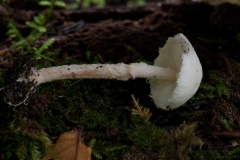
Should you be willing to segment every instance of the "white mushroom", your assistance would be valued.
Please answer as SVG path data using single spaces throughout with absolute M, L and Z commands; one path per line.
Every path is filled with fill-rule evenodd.
M 169 39 L 166 44 L 160 52 L 160 56 L 155 60 L 155 64 L 154 66 L 143 63 L 139 63 L 125 64 L 121 63 L 117 64 L 95 64 L 73 65 L 66 65 L 47 68 L 43 68 L 39 70 L 35 68 L 31 68 L 32 74 L 25 76 L 25 73 L 17 79 L 17 82 L 35 82 L 33 88 L 43 83 L 49 82 L 57 80 L 70 79 L 97 78 L 124 80 L 139 78 L 145 78 L 150 79 L 151 95 L 157 107 L 166 110 L 174 109 L 180 106 L 195 94 L 198 88 L 202 78 L 202 69 L 198 58 L 193 48 L 184 35 L 179 34 L 174 37 Z M 25 101 L 14 103 L 8 101 L 7 103 L 11 105 L 19 105 Z
M 173 82 L 174 81 L 163 80 L 154 78 L 150 80 L 151 96 L 153 99 L 156 106 L 164 110 L 172 110 L 177 108 L 182 105 L 187 101 L 195 94 L 199 87 L 202 77 L 202 67 L 198 57 L 191 44 L 183 34 L 179 34 L 174 37 L 168 39 L 164 47 L 159 49 L 159 55 L 153 64 L 156 66 L 173 69 L 177 71 L 177 80 Z

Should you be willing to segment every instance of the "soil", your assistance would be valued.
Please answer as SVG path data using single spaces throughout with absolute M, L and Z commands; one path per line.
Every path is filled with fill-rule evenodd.
M 196 122 L 199 126 L 194 133 L 204 141 L 203 150 L 210 150 L 219 149 L 224 152 L 235 146 L 231 145 L 233 141 L 238 143 L 240 128 L 240 116 L 239 112 L 240 106 L 240 97 L 239 93 L 240 83 L 240 41 L 237 40 L 237 35 L 240 31 L 240 7 L 236 5 L 227 3 L 217 4 L 212 4 L 200 2 L 164 3 L 156 2 L 152 2 L 142 6 L 135 6 L 131 7 L 121 6 L 109 6 L 101 9 L 95 8 L 72 10 L 65 10 L 61 8 L 54 10 L 52 18 L 47 24 L 47 33 L 30 45 L 41 44 L 48 39 L 54 37 L 56 41 L 50 50 L 59 52 L 57 59 L 59 62 L 67 58 L 80 63 L 87 63 L 86 52 L 90 51 L 92 57 L 96 57 L 100 63 L 129 63 L 141 61 L 153 62 L 158 55 L 158 48 L 163 46 L 168 38 L 173 36 L 179 33 L 183 33 L 189 40 L 193 46 L 201 62 L 203 69 L 203 84 L 208 84 L 218 91 L 214 91 L 212 98 L 201 96 L 209 94 L 211 91 L 201 87 L 194 97 L 204 97 L 187 102 L 187 104 L 175 110 L 169 112 L 165 112 L 155 107 L 149 96 L 150 91 L 148 85 L 145 80 L 140 79 L 127 82 L 116 82 L 115 88 L 107 88 L 119 92 L 123 89 L 127 91 L 115 97 L 114 107 L 118 110 L 123 110 L 130 115 L 132 105 L 131 94 L 135 95 L 145 107 L 150 108 L 153 114 L 150 121 L 157 126 L 161 125 L 161 128 L 168 128 L 180 126 L 183 122 L 190 123 Z M 30 21 L 34 15 L 40 12 L 46 12 L 45 8 L 38 8 L 34 5 L 30 8 L 13 5 L 17 1 L 13 1 L 6 12 L 3 8 L 1 19 L 11 18 L 18 29 L 25 35 L 29 34 L 29 29 L 25 24 L 26 21 Z M 52 90 L 43 93 L 37 93 L 32 95 L 29 102 L 32 108 L 32 115 L 21 113 L 28 117 L 38 116 L 43 118 L 45 114 L 43 110 L 51 101 Z M 13 50 L 6 50 L 13 41 L 6 36 L 1 38 L 0 68 L 4 69 L 8 68 L 10 64 L 4 55 L 9 52 L 16 58 L 20 53 Z M 238 135 L 224 134 L 228 128 L 222 122 L 223 120 L 231 124 L 232 128 Z M 230 95 L 220 93 L 217 83 L 221 83 L 228 88 Z M 215 80 L 211 78 L 211 73 L 223 80 Z M 88 107 L 79 104 L 75 104 L 83 110 Z M 1 32 L 6 32 L 4 25 Z M 73 118 L 68 117 L 69 121 L 73 121 Z M 70 127 L 75 126 L 69 122 Z M 65 87 L 63 84 L 58 87 Z M 164 119 L 168 119 L 165 123 L 164 124 Z

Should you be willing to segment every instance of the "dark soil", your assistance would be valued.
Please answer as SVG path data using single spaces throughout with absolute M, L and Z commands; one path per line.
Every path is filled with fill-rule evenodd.
M 203 84 L 208 84 L 213 87 L 213 97 L 202 96 L 207 95 L 212 91 L 205 88 L 200 88 L 194 99 L 178 109 L 169 112 L 165 112 L 155 107 L 149 96 L 150 92 L 149 87 L 145 80 L 139 79 L 126 82 L 113 81 L 111 87 L 106 89 L 117 95 L 110 102 L 115 111 L 130 116 L 132 106 L 131 94 L 135 95 L 143 106 L 149 108 L 153 114 L 150 121 L 161 128 L 167 129 L 180 126 L 184 122 L 190 124 L 195 122 L 199 125 L 194 133 L 204 141 L 203 151 L 210 151 L 217 150 L 222 153 L 226 153 L 236 146 L 230 145 L 234 142 L 238 143 L 239 136 L 240 132 L 240 116 L 239 112 L 240 106 L 240 41 L 238 41 L 236 36 L 240 31 L 240 7 L 236 5 L 226 3 L 215 5 L 208 4 L 203 2 L 190 2 L 171 4 L 153 2 L 146 5 L 129 7 L 122 6 L 114 7 L 108 7 L 100 9 L 95 8 L 74 10 L 55 9 L 52 18 L 47 24 L 47 33 L 43 35 L 39 40 L 33 41 L 31 45 L 41 44 L 48 39 L 52 37 L 56 40 L 50 51 L 58 51 L 59 53 L 56 59 L 61 64 L 66 58 L 77 63 L 92 63 L 86 57 L 86 52 L 90 50 L 92 58 L 96 57 L 99 63 L 116 63 L 120 62 L 127 63 L 142 61 L 153 62 L 158 55 L 158 48 L 163 46 L 168 38 L 174 36 L 178 33 L 182 33 L 189 39 L 200 59 L 203 69 Z M 46 116 L 46 108 L 54 101 L 53 90 L 60 90 L 68 87 L 62 82 L 56 82 L 57 88 L 33 94 L 30 98 L 28 107 L 31 108 L 31 114 L 24 109 L 19 109 L 22 117 L 37 119 Z M 13 20 L 16 27 L 25 35 L 29 34 L 29 29 L 24 22 L 31 20 L 33 16 L 40 12 L 47 12 L 42 8 L 38 9 L 35 5 L 33 8 L 15 7 L 11 4 L 7 10 L 2 12 L 5 20 L 7 16 Z M 5 51 L 13 41 L 6 36 L 1 36 L 1 43 L 0 47 L 3 52 L 0 56 L 0 67 L 3 71 L 8 68 L 10 64 L 6 55 L 11 54 L 13 58 L 22 53 L 12 50 L 8 50 L 8 54 Z M 57 116 L 63 117 L 65 122 L 64 127 L 68 129 L 76 127 L 75 118 L 68 115 L 63 116 L 59 112 Z M 89 91 L 102 94 L 101 90 L 109 86 L 102 84 L 109 81 L 101 80 L 101 85 Z M 229 89 L 230 97 L 219 91 L 217 83 L 221 83 Z M 108 135 L 112 136 L 116 136 L 119 128 L 115 128 L 109 129 L 109 126 L 105 126 Z M 78 107 L 80 111 L 85 111 L 89 103 L 72 102 Z M 92 101 L 84 96 L 85 92 L 83 88 L 76 93 L 85 101 Z M 6 110 L 2 106 L 7 106 L 2 98 L 1 111 L 1 116 L 5 116 L 5 112 L 9 111 L 9 106 Z M 8 133 L 7 129 L 9 121 L 5 119 L 1 126 Z M 45 128 L 46 132 L 51 136 L 55 136 L 60 133 L 56 131 L 50 131 Z M 90 138 L 92 133 L 86 129 L 85 137 L 87 142 Z M 233 131 L 239 131 L 234 135 L 228 135 L 229 125 Z M 58 101 L 63 104 L 68 105 L 67 101 L 59 98 Z M 212 73 L 222 80 L 215 80 L 211 78 Z M 1 32 L 7 32 L 3 24 Z M 227 121 L 228 125 L 224 124 L 223 121 Z M 130 143 L 127 139 L 122 141 Z M 3 142 L 7 143 L 6 138 Z

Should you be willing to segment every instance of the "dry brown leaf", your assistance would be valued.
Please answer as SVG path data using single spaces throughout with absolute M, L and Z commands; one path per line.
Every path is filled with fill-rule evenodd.
M 42 160 L 48 160 L 52 159 L 57 160 L 90 160 L 91 158 L 91 150 L 93 150 L 89 147 L 85 146 L 81 140 L 81 138 L 78 133 L 80 131 L 75 130 L 71 130 L 73 131 L 63 133 L 61 134 L 56 143 L 53 147 L 53 154 L 45 156 Z

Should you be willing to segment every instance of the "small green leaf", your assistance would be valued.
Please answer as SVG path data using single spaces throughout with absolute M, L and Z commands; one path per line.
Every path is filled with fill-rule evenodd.
M 26 24 L 28 26 L 31 28 L 37 29 L 38 27 L 38 26 L 35 22 L 29 21 L 27 21 Z
M 41 21 L 45 20 L 45 15 L 40 13 L 38 16 L 41 20 Z
M 37 16 L 34 17 L 34 22 L 38 24 L 41 24 L 41 19 Z
M 10 37 L 12 38 L 16 38 L 18 36 L 16 35 L 14 30 L 10 29 L 11 30 L 8 30 L 6 34 Z
M 34 22 L 40 25 L 44 25 L 46 21 L 45 16 L 43 14 L 39 14 L 39 15 L 34 17 Z
M 37 28 L 39 32 L 44 33 L 46 32 L 46 28 L 43 26 L 38 26 Z
M 45 42 L 43 43 L 41 47 L 37 50 L 36 49 L 36 54 L 39 55 L 41 55 L 43 51 L 53 44 L 55 40 L 54 38 L 51 38 L 49 39 Z
M 54 6 L 63 7 L 67 6 L 66 5 L 63 1 L 55 1 L 54 4 Z
M 36 60 L 40 60 L 42 58 L 40 54 L 36 54 L 35 53 L 35 58 Z M 33 47 L 33 50 L 37 53 L 37 50 L 39 50 L 35 47 Z
M 39 5 L 44 6 L 51 6 L 51 2 L 49 1 L 41 1 L 40 0 Z

